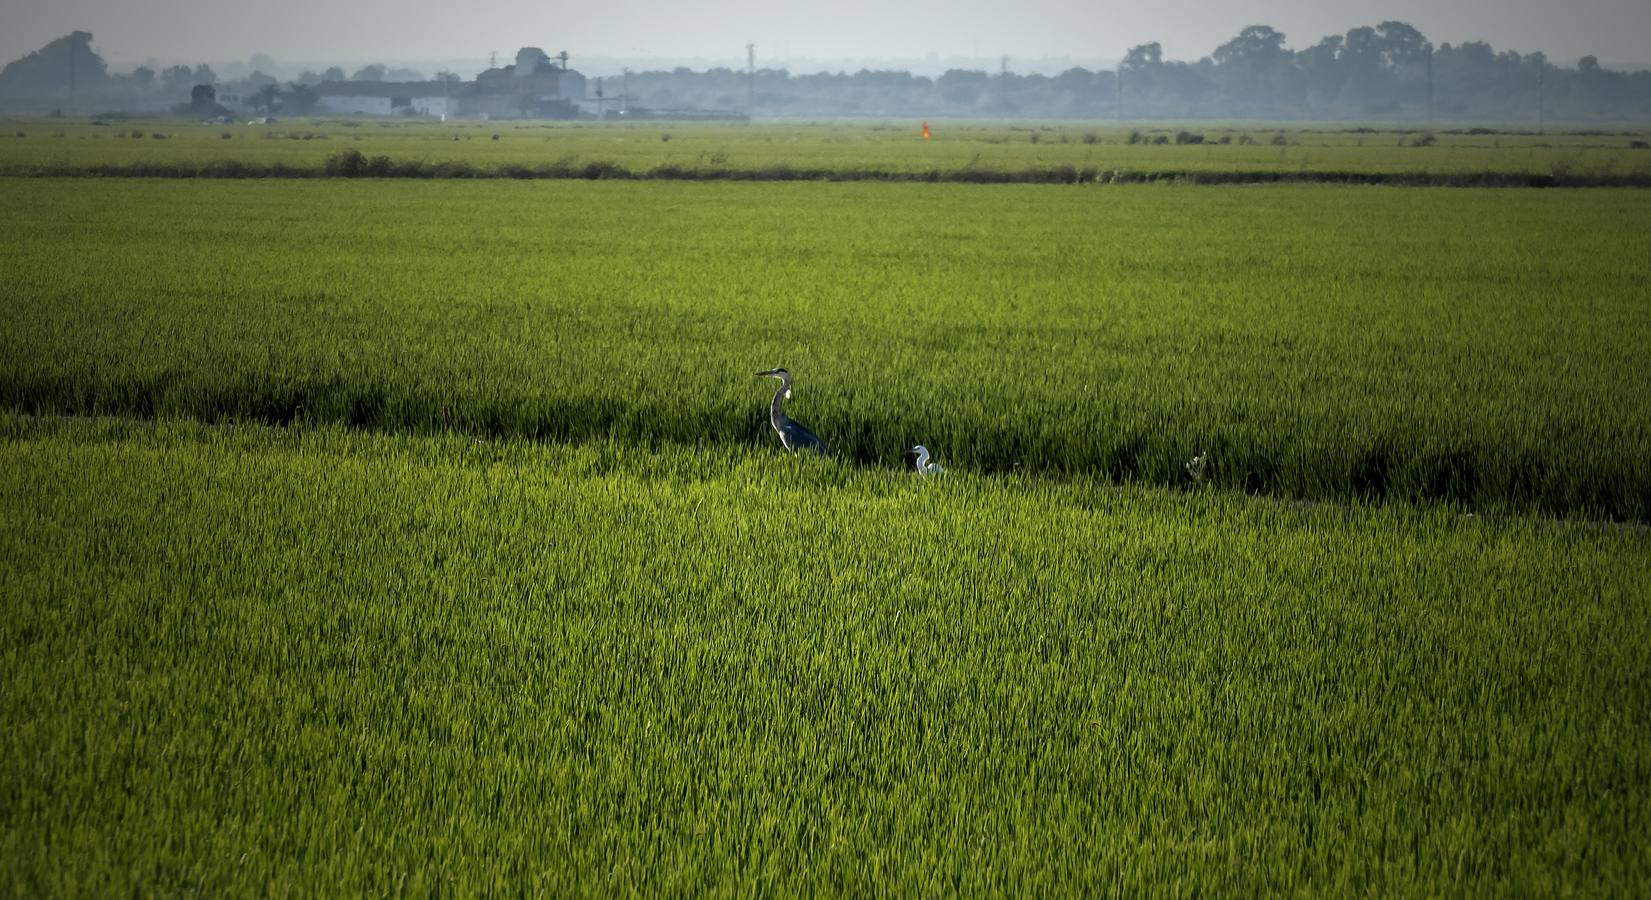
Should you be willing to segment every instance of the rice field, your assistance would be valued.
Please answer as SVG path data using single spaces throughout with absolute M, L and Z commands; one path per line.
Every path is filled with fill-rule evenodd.
M 0 893 L 19 896 L 158 895 L 1640 895 L 1651 880 L 1651 411 L 1651 191 L 1272 186 L 97 179 L 0 178 L 0 778 Z M 787 411 L 832 444 L 834 460 L 786 456 L 765 419 L 775 365 L 797 376 Z M 752 127 L 648 139 L 661 145 L 747 132 L 826 144 L 823 130 Z M 901 470 L 900 451 L 921 441 L 948 470 L 928 480 Z M 540 135 L 524 127 L 483 152 L 523 153 Z M 394 126 L 385 140 L 421 140 L 427 126 Z M 572 141 L 623 131 L 566 129 Z
M 482 171 L 503 167 L 611 165 L 641 174 L 667 167 L 687 171 L 746 171 L 781 166 L 810 171 L 895 173 L 1038 170 L 1062 167 L 1146 173 L 1331 173 L 1464 175 L 1491 174 L 1651 179 L 1651 129 L 1491 133 L 1458 125 L 1399 129 L 1330 125 L 1311 127 L 1237 123 L 1136 124 L 1061 122 L 1021 124 L 933 121 L 931 140 L 920 139 L 918 122 L 719 125 L 661 122 L 630 124 L 507 122 L 404 123 L 379 120 L 284 120 L 268 125 L 204 125 L 173 120 L 88 122 L 0 121 L 0 174 L 141 164 L 172 167 L 183 173 L 222 162 L 320 171 L 331 154 L 352 150 L 402 163 L 453 164 Z
M 1088 473 L 1181 489 L 1191 457 L 1208 453 L 1207 482 L 1223 489 L 1308 500 L 1390 499 L 1638 522 L 1651 515 L 1651 378 L 1647 372 L 1651 192 L 1361 189 L 762 184 L 119 182 L 0 181 L 12 237 L 0 250 L 0 374 L 0 405 L 27 413 L 338 423 L 383 430 L 571 441 L 614 438 L 639 446 L 767 445 L 767 385 L 751 373 L 784 364 L 798 377 L 791 410 L 854 465 L 895 465 L 903 448 L 922 442 L 954 464 L 980 472 Z
M 1180 495 L 1097 482 L 953 474 L 932 483 L 745 448 L 661 449 L 386 435 L 356 430 L 25 420 L 5 420 L 0 640 L 10 675 L 0 699 L 6 767 L 0 829 L 8 891 L 31 896 L 140 893 L 1077 894 L 1637 894 L 1648 873 L 1650 558 L 1643 533 L 1393 506 L 1305 507 L 1214 491 Z

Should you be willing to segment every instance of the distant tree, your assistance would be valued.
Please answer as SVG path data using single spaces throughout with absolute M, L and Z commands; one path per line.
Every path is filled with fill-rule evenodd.
M 1442 44 L 1434 54 L 1435 83 L 1439 109 L 1461 115 L 1476 110 L 1481 114 L 1502 114 L 1506 109 L 1506 98 L 1501 87 L 1506 70 L 1491 46 L 1482 42 L 1466 42 L 1453 47 L 1449 44 Z
M 1072 67 L 1058 74 L 1052 81 L 1051 87 L 1055 90 L 1062 93 L 1077 94 L 1089 92 L 1094 89 L 1095 74 L 1089 70 L 1082 67 Z
M 1383 64 L 1382 42 L 1373 27 L 1361 26 L 1350 30 L 1345 33 L 1338 59 L 1353 75 L 1368 75 L 1380 70 Z
M 170 93 L 179 94 L 193 86 L 195 82 L 193 70 L 186 66 L 177 65 L 168 67 L 161 72 L 160 78 L 162 86 Z
M 139 66 L 131 73 L 130 77 L 133 84 L 142 89 L 149 89 L 154 85 L 157 75 L 154 70 L 146 66 Z
M 935 86 L 943 102 L 950 106 L 971 109 L 978 105 L 991 85 L 990 77 L 983 70 L 965 70 L 953 69 L 945 72 L 935 82 Z
M 1386 43 L 1374 27 L 1363 26 L 1347 31 L 1337 58 L 1342 78 L 1337 100 L 1344 109 L 1360 113 L 1372 112 L 1383 103 L 1389 81 L 1386 56 Z
M 1156 98 L 1167 114 L 1191 114 L 1205 108 L 1203 105 L 1212 92 L 1212 85 L 1219 77 L 1212 60 L 1207 56 L 1196 63 L 1168 62 L 1161 65 L 1151 77 L 1156 86 Z
M 1280 107 L 1293 108 L 1306 101 L 1309 94 L 1308 77 L 1296 64 L 1295 55 L 1284 47 L 1285 35 L 1264 24 L 1244 28 L 1239 35 L 1214 51 L 1212 63 L 1220 69 L 1214 76 L 1228 102 L 1236 104 L 1235 112 L 1258 114 L 1274 111 Z
M 312 70 L 307 69 L 302 71 L 296 80 L 297 83 L 310 84 L 316 84 L 324 80 L 323 76 Z
M 410 68 L 387 69 L 381 80 L 396 82 L 402 82 L 421 81 L 425 80 L 423 73 Z
M 1409 24 L 1395 21 L 1387 21 L 1379 24 L 1376 29 L 1380 44 L 1384 64 L 1390 68 L 1423 63 L 1429 51 L 1428 43 L 1424 35 Z
M 380 64 L 371 64 L 359 69 L 349 79 L 355 81 L 379 82 L 385 80 L 387 67 Z
M 303 114 L 313 110 L 320 100 L 318 92 L 308 84 L 294 81 L 280 98 L 281 106 L 297 114 Z
M 346 80 L 346 73 L 341 67 L 333 66 L 326 69 L 321 75 L 321 80 L 326 81 L 342 81 Z
M 1122 81 L 1121 87 L 1126 108 L 1138 112 L 1145 103 L 1150 103 L 1160 88 L 1158 81 L 1165 68 L 1162 58 L 1162 47 L 1157 41 L 1132 47 L 1126 54 L 1119 66 L 1118 76 Z
M 280 107 L 281 94 L 280 87 L 272 81 L 258 88 L 249 95 L 246 101 L 253 109 L 268 112 L 272 112 Z
M 1162 48 L 1160 43 L 1153 42 L 1134 47 L 1129 50 L 1121 64 L 1123 68 L 1136 72 L 1140 72 L 1162 66 Z
M 0 85 L 15 90 L 51 91 L 58 89 L 94 89 L 108 80 L 107 64 L 91 47 L 93 36 L 90 32 L 76 31 L 69 35 L 52 41 L 39 50 L 6 65 L 0 72 Z
M 195 83 L 216 84 L 218 80 L 217 76 L 210 67 L 204 64 L 200 64 L 195 67 L 192 73 L 192 78 Z
M 439 82 L 458 83 L 462 82 L 462 77 L 453 72 L 444 70 L 436 73 L 433 79 Z
M 1217 48 L 1213 54 L 1213 61 L 1217 65 L 1247 68 L 1269 67 L 1290 55 L 1284 49 L 1285 35 L 1266 25 L 1253 25 L 1243 29 L 1237 37 Z
M 1341 35 L 1331 35 L 1324 38 L 1318 43 L 1296 53 L 1296 64 L 1302 73 L 1306 86 L 1308 102 L 1318 106 L 1327 106 L 1333 103 L 1340 93 L 1346 75 L 1339 59 L 1345 40 Z

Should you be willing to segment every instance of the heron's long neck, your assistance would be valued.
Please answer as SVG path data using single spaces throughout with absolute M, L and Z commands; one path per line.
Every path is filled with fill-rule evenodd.
M 790 379 L 783 379 L 780 387 L 776 392 L 771 402 L 771 421 L 776 424 L 787 420 L 782 408 L 782 402 L 790 388 Z
M 919 450 L 916 465 L 917 470 L 920 472 L 926 471 L 930 455 L 928 450 L 925 448 Z

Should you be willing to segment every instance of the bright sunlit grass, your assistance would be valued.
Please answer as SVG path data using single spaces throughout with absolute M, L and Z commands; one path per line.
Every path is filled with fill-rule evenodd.
M 1646 876 L 1651 553 L 1641 532 L 1388 507 L 1297 506 L 1212 492 L 1191 494 L 956 473 L 932 482 L 750 449 L 641 449 L 322 431 L 11 421 L 5 422 L 0 637 L 9 682 L 0 697 L 5 884 L 19 894 L 537 892 L 1090 894 L 1178 886 L 1201 894 L 1507 893 L 1548 885 L 1599 895 L 1634 893 Z

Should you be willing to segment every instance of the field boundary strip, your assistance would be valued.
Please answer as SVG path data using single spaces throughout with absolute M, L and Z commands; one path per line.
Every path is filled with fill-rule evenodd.
M 662 166 L 633 168 L 610 162 L 479 165 L 466 163 L 395 160 L 385 156 L 369 157 L 351 152 L 334 156 L 321 166 L 251 163 L 229 160 L 200 163 L 49 164 L 0 166 L 0 177 L 25 178 L 258 179 L 593 180 L 788 182 L 859 182 L 1076 185 L 1165 183 L 1199 185 L 1312 184 L 1363 186 L 1494 188 L 1651 188 L 1651 173 L 1550 174 L 1507 172 L 1467 172 L 1463 173 L 1322 171 L 1197 171 L 1055 166 L 1002 169 L 972 167 L 907 171 L 870 168 L 824 168 L 777 165 L 751 168 Z
M 522 455 L 557 459 L 556 465 L 568 465 L 567 456 L 583 449 L 598 451 L 614 445 L 597 440 L 551 441 L 511 434 L 483 436 L 457 431 L 427 432 L 368 429 L 332 422 L 274 424 L 250 419 L 205 420 L 194 418 L 9 412 L 0 408 L 0 446 L 30 444 L 65 437 L 80 445 L 121 445 L 137 441 L 178 446 L 189 444 L 203 445 L 216 440 L 241 441 L 257 439 L 269 442 L 264 449 L 315 447 L 322 453 L 371 454 L 375 446 L 397 441 L 420 442 L 429 447 L 457 447 L 485 454 L 488 462 L 521 462 Z M 1204 487 L 1112 479 L 1106 473 L 1042 471 L 1027 473 L 989 468 L 964 473 L 962 477 L 1006 486 L 1015 482 L 1112 492 L 1134 489 L 1158 492 L 1165 496 L 1202 494 Z M 1251 505 L 1303 512 L 1328 509 L 1344 517 L 1360 509 L 1405 507 L 1420 512 L 1452 508 L 1437 501 L 1340 496 L 1311 499 L 1284 493 L 1254 493 L 1217 489 L 1222 496 Z M 1544 513 L 1513 508 L 1482 511 L 1460 506 L 1455 515 L 1497 524 L 1523 520 L 1546 528 L 1572 528 L 1641 540 L 1651 539 L 1651 522 Z M 909 478 L 910 472 L 879 460 L 849 460 L 850 472 L 860 474 L 896 471 Z M 723 445 L 728 453 L 772 453 L 767 444 Z M 676 453 L 693 451 L 691 444 L 671 444 Z M 682 477 L 681 469 L 666 477 Z

